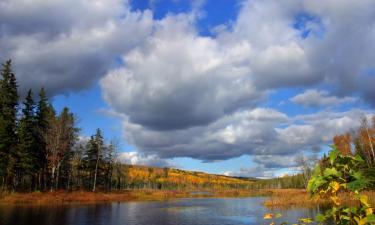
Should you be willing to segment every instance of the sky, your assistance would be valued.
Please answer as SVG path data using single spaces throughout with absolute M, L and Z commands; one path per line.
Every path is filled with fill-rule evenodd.
M 0 0 L 0 61 L 12 59 L 14 71 L 17 77 L 21 96 L 30 88 L 37 90 L 43 85 L 57 110 L 67 106 L 76 114 L 83 139 L 95 133 L 96 128 L 101 128 L 107 141 L 115 140 L 118 145 L 121 160 L 127 163 L 177 168 L 237 176 L 262 177 L 274 177 L 298 172 L 298 158 L 319 156 L 328 151 L 333 135 L 355 130 L 360 124 L 360 118 L 374 114 L 375 97 L 375 2 L 371 0 L 261 0 L 15 0 Z

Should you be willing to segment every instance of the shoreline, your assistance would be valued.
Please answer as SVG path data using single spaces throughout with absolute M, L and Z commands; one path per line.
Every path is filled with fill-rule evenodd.
M 68 191 L 43 192 L 21 193 L 15 193 L 4 195 L 0 197 L 0 206 L 7 205 L 27 206 L 50 205 L 71 205 L 105 203 L 118 202 L 161 201 L 186 198 L 234 198 L 257 197 L 267 197 L 263 204 L 268 208 L 288 208 L 299 207 L 310 208 L 319 205 L 323 205 L 328 203 L 327 199 L 319 199 L 313 198 L 303 189 L 271 189 L 249 190 L 227 189 L 229 190 L 163 190 L 142 189 L 138 190 L 127 190 L 108 192 Z M 375 191 L 364 191 L 364 193 L 368 195 L 371 206 L 375 206 Z M 344 203 L 351 204 L 356 204 L 344 193 L 341 197 Z
M 186 198 L 215 198 L 236 197 L 269 196 L 271 193 L 265 190 L 185 190 L 181 191 L 175 190 L 153 190 L 143 189 L 141 190 L 128 190 L 108 192 L 69 191 L 71 192 L 64 191 L 44 192 L 20 193 L 12 193 L 1 196 L 0 201 L 0 205 L 56 205 L 85 204 L 119 202 L 142 201 L 159 201 Z

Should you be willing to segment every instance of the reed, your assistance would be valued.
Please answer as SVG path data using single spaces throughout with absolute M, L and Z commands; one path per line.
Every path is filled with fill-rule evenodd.
M 265 195 L 269 192 L 262 191 L 244 190 L 189 190 L 185 191 L 171 190 L 164 190 L 142 189 L 140 190 L 128 190 L 108 192 L 98 192 L 76 191 L 72 192 L 62 191 L 48 192 L 18 193 L 8 194 L 1 197 L 0 204 L 49 204 L 60 204 L 83 203 L 113 202 L 134 201 L 151 201 L 181 198 L 200 198 L 223 197 L 245 197 L 252 196 Z
M 270 198 L 267 199 L 264 203 L 265 206 L 269 208 L 286 208 L 301 207 L 310 208 L 315 207 L 319 204 L 320 205 L 327 205 L 329 202 L 329 200 L 320 198 L 321 199 L 311 197 L 309 193 L 302 189 L 272 189 L 268 190 L 270 194 Z M 341 202 L 345 205 L 357 205 L 358 203 L 353 197 L 346 193 L 341 193 L 339 196 Z M 372 191 L 365 191 L 361 194 L 366 194 L 369 199 L 369 203 L 373 206 L 375 206 L 375 191 L 371 190 Z

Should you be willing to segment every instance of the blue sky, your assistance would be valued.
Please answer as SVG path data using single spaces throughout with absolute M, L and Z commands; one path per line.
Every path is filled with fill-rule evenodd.
M 54 0 L 50 2 L 37 1 L 5 0 L 0 8 L 0 20 L 2 24 L 0 31 L 0 60 L 12 58 L 22 94 L 29 88 L 38 89 L 44 85 L 58 111 L 67 105 L 78 117 L 82 137 L 89 137 L 98 128 L 102 129 L 107 140 L 115 139 L 119 142 L 120 158 L 125 163 L 178 167 L 184 169 L 239 176 L 271 177 L 298 172 L 297 157 L 316 157 L 326 152 L 333 136 L 357 128 L 361 117 L 372 115 L 375 103 L 374 78 L 375 58 L 375 3 L 370 1 L 334 0 L 327 2 L 308 0 L 277 1 L 237 0 L 98 0 L 89 3 L 85 0 Z

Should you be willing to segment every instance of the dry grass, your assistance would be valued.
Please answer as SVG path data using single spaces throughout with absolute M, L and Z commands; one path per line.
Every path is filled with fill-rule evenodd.
M 149 201 L 170 199 L 177 198 L 196 198 L 219 197 L 243 197 L 259 195 L 259 192 L 255 192 L 250 190 L 223 190 L 215 191 L 211 190 L 195 191 L 176 191 L 154 190 L 130 190 L 128 191 L 120 191 L 108 193 L 100 192 L 96 193 L 83 191 L 68 192 L 64 191 L 48 192 L 42 193 L 38 192 L 30 193 L 16 193 L 3 196 L 0 199 L 0 204 L 37 204 L 41 205 L 46 204 L 59 204 L 82 203 L 112 202 L 133 201 Z
M 311 198 L 311 196 L 305 191 L 307 190 L 299 189 L 273 189 L 268 191 L 272 192 L 271 193 L 271 197 L 263 203 L 267 207 L 285 208 L 286 207 L 302 207 L 300 206 L 307 207 L 314 206 L 318 204 L 322 204 L 329 203 L 325 200 L 321 199 L 317 199 Z
M 144 190 L 140 191 L 126 191 L 107 193 L 100 192 L 96 193 L 91 192 L 81 191 L 70 192 L 62 191 L 39 193 L 16 193 L 7 195 L 3 197 L 0 201 L 0 203 L 5 204 L 56 204 L 79 203 L 86 203 L 109 202 L 129 201 L 146 200 L 160 200 L 168 198 L 176 198 L 185 196 L 185 193 L 181 192 L 173 191 L 161 191 Z
M 37 192 L 31 193 L 18 193 L 6 195 L 0 198 L 0 204 L 49 204 L 56 204 L 87 203 L 110 202 L 137 201 L 150 201 L 171 199 L 178 198 L 199 198 L 222 197 L 238 197 L 261 196 L 270 196 L 264 203 L 265 207 L 274 208 L 303 207 L 314 207 L 318 204 L 323 205 L 328 203 L 328 200 L 324 199 L 317 199 L 311 198 L 309 194 L 304 190 L 300 189 L 278 189 L 256 190 L 228 190 L 175 191 L 157 190 L 139 190 L 119 191 L 108 193 L 100 192 L 96 193 L 83 191 L 79 191 L 71 192 L 61 191 L 41 193 Z M 348 195 L 342 194 L 341 198 L 344 203 L 352 205 L 358 204 Z M 367 191 L 363 193 L 368 196 L 371 205 L 375 207 L 375 191 Z
M 299 189 L 273 189 L 269 190 L 270 194 L 270 198 L 264 202 L 264 206 L 271 208 L 279 208 L 302 207 L 314 207 L 318 204 L 323 205 L 330 203 L 328 199 L 319 198 L 314 198 L 309 195 L 305 190 Z M 347 194 L 344 193 L 340 195 L 341 202 L 346 205 L 355 205 L 359 203 Z M 366 191 L 362 193 L 365 194 L 369 197 L 369 201 L 372 206 L 375 206 L 375 191 Z

